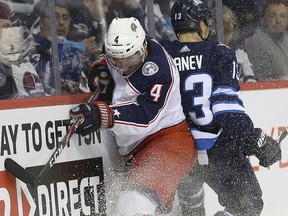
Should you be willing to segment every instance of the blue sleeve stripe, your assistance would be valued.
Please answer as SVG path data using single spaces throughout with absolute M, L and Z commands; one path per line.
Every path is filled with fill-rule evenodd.
M 240 92 L 241 91 L 238 91 L 232 88 L 217 88 L 212 94 L 212 96 L 221 95 L 226 95 L 235 96 L 239 96 Z
M 241 112 L 245 112 L 245 108 L 237 103 L 216 103 L 218 104 L 213 104 L 212 107 L 212 111 L 215 115 L 216 114 L 219 112 L 231 112 L 229 111 L 237 112 L 237 111 Z

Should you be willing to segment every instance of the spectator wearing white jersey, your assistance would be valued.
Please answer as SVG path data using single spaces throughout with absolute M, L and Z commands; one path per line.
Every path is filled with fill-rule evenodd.
M 36 97 L 45 96 L 43 87 L 40 79 L 32 64 L 26 58 L 28 54 L 31 50 L 35 44 L 32 36 L 25 26 L 12 26 L 12 13 L 11 9 L 8 4 L 0 1 L 0 30 L 1 28 L 0 40 L 0 99 L 12 99 L 17 98 Z

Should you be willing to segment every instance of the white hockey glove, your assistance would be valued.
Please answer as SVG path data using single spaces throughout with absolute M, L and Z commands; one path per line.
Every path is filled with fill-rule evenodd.
M 250 140 L 249 141 L 250 147 L 252 148 L 251 153 L 257 157 L 259 161 L 259 165 L 265 167 L 267 167 L 273 164 L 281 159 L 281 150 L 279 144 L 273 139 L 263 132 L 262 129 L 258 128 L 254 128 L 253 134 Z

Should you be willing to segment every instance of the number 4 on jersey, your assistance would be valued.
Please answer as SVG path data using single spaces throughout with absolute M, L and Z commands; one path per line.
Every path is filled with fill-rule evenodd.
M 154 102 L 158 102 L 159 97 L 161 96 L 161 92 L 163 85 L 161 84 L 156 84 L 151 88 L 150 92 L 151 98 L 152 96 L 152 101 Z

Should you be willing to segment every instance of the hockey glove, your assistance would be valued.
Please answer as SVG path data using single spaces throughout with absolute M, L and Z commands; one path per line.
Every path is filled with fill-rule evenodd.
M 91 91 L 94 92 L 100 84 L 105 85 L 103 86 L 108 86 L 112 78 L 109 70 L 107 66 L 106 62 L 104 58 L 103 58 L 98 61 L 94 62 L 92 66 L 90 68 L 88 79 L 88 85 Z
M 85 136 L 99 129 L 113 128 L 114 124 L 114 117 L 113 112 L 110 108 L 106 103 L 101 101 L 96 101 L 98 102 L 91 103 L 81 104 L 77 106 L 70 110 L 70 117 L 75 120 L 76 119 L 81 118 L 80 122 L 75 132 L 80 135 Z
M 260 166 L 267 167 L 273 164 L 281 159 L 281 150 L 278 143 L 273 139 L 263 132 L 262 129 L 258 128 L 254 128 L 253 134 L 250 141 L 250 144 L 252 148 L 252 153 L 258 158 Z

